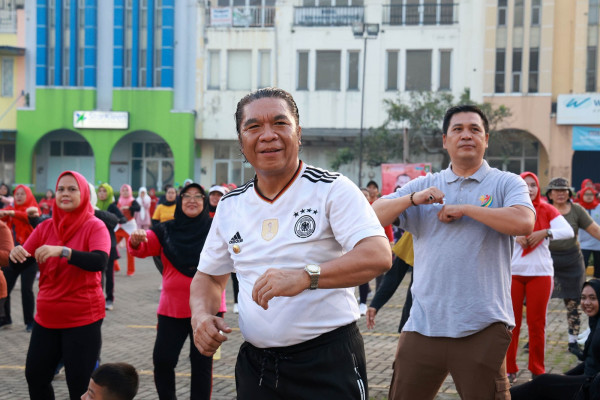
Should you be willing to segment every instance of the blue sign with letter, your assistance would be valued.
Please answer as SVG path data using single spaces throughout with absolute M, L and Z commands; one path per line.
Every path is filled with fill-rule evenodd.
M 600 151 L 600 128 L 587 127 L 579 126 L 574 126 L 572 129 L 572 146 L 573 150 L 586 151 Z

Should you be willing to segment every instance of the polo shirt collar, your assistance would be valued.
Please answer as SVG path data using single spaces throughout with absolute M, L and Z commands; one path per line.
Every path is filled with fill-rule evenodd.
M 464 179 L 472 179 L 478 181 L 476 182 L 481 182 L 485 177 L 491 168 L 485 159 L 484 159 L 480 167 L 474 174 Z M 452 170 L 452 165 L 451 163 L 445 171 L 445 179 L 447 183 L 451 183 L 455 182 L 461 178 L 463 178 L 455 174 Z

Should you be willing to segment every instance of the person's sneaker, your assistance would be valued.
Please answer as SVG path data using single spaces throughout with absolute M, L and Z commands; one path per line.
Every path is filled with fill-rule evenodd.
M 568 344 L 568 351 L 575 355 L 579 360 L 583 360 L 583 353 L 581 349 L 578 344 L 579 343 L 573 342 L 572 342 Z
M 527 342 L 523 347 L 524 352 L 527 353 L 529 352 L 529 342 Z
M 113 306 L 113 301 L 109 300 L 106 301 L 105 309 L 111 311 L 112 311 L 114 307 Z
M 0 318 L 0 330 L 8 329 L 11 327 L 12 323 L 5 318 Z
M 367 306 L 366 303 L 360 303 L 359 307 L 360 315 L 362 316 L 366 315 L 367 310 Z
M 238 308 L 238 304 L 236 303 L 234 303 L 233 309 L 233 313 L 236 314 L 240 313 L 239 312 Z
M 25 331 L 28 332 L 32 332 L 33 327 L 33 323 L 28 323 L 30 324 L 26 324 L 26 328 Z

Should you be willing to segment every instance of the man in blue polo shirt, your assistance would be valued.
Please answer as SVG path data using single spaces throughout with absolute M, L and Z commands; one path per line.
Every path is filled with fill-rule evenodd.
M 413 303 L 409 318 L 399 339 L 389 399 L 433 399 L 449 372 L 452 376 L 459 394 L 464 399 L 510 399 L 509 388 L 504 359 L 514 324 L 510 291 L 511 279 L 511 259 L 515 235 L 529 235 L 533 230 L 535 214 L 525 182 L 517 175 L 491 168 L 483 158 L 489 137 L 489 125 L 485 114 L 476 106 L 464 105 L 451 108 L 446 113 L 443 124 L 443 142 L 452 162 L 446 170 L 413 180 L 397 191 L 376 201 L 373 205 L 383 227 L 399 217 L 401 228 L 412 233 L 414 238 L 415 264 L 413 289 Z

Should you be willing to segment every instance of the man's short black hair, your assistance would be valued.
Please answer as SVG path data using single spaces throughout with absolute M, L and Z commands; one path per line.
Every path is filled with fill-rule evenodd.
M 238 102 L 235 114 L 236 128 L 239 137 L 241 134 L 241 123 L 242 123 L 244 107 L 255 100 L 263 98 L 276 98 L 284 100 L 287 104 L 291 113 L 294 118 L 297 126 L 299 123 L 299 114 L 297 106 L 291 94 L 283 89 L 271 87 L 262 88 L 250 93 L 245 96 Z
M 95 383 L 103 388 L 105 397 L 104 398 L 108 400 L 132 400 L 137 393 L 139 385 L 139 377 L 134 367 L 127 363 L 108 363 L 100 365 L 92 374 L 91 377 Z
M 378 189 L 379 189 L 378 184 L 373 180 L 372 180 L 367 183 L 366 187 L 373 186 L 374 186 Z
M 467 104 L 465 105 L 460 105 L 452 107 L 447 110 L 443 120 L 443 135 L 447 134 L 452 116 L 458 113 L 469 112 L 475 113 L 479 115 L 483 123 L 485 133 L 489 133 L 489 123 L 487 117 L 483 111 L 478 107 L 474 105 Z

